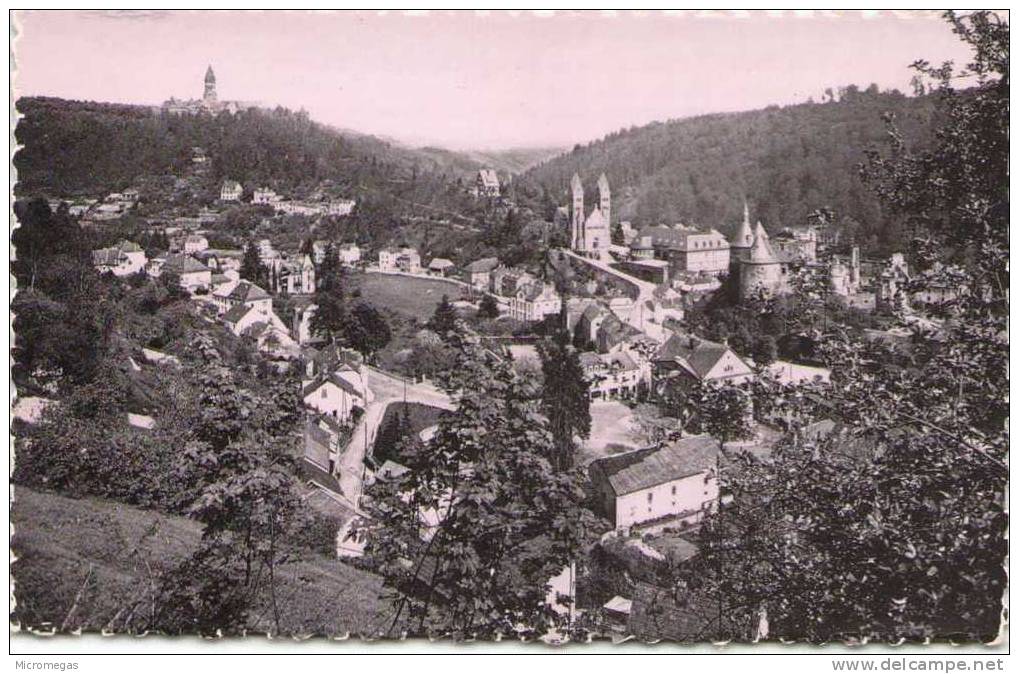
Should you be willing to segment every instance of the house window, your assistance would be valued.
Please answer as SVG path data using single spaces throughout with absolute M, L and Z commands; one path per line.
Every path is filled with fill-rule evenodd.
M 321 391 L 321 397 L 322 399 L 326 399 L 327 397 L 327 392 L 325 388 L 324 387 Z
M 674 497 L 677 493 L 677 488 L 674 484 L 671 488 L 671 493 Z
M 649 504 L 652 503 L 653 499 L 653 493 L 648 493 L 647 498 L 647 500 Z

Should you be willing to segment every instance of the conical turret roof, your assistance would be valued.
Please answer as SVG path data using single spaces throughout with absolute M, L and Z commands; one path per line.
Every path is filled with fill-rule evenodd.
M 755 229 L 754 234 L 755 238 L 762 238 L 766 241 L 771 239 L 762 225 L 760 220 L 758 220 Z
M 211 65 L 209 65 L 206 72 L 205 77 L 205 82 L 210 83 L 215 83 L 215 76 Z
M 753 227 L 750 222 L 749 215 L 749 210 L 746 201 L 744 201 L 744 215 L 742 220 L 731 243 L 731 247 L 736 248 L 749 248 L 753 245 L 754 237 Z
M 758 228 L 760 233 L 755 236 L 754 241 L 749 254 L 748 261 L 755 264 L 766 264 L 779 263 L 771 248 L 766 234 L 758 222 Z

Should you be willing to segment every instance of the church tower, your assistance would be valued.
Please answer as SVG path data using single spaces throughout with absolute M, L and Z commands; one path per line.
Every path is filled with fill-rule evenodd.
M 213 103 L 217 101 L 216 82 L 215 74 L 209 64 L 204 80 L 204 91 L 203 100 L 208 103 Z
M 605 226 L 611 228 L 611 201 L 609 183 L 606 175 L 602 173 L 597 183 L 599 198 L 599 208 L 604 220 Z
M 585 244 L 584 227 L 584 192 L 582 183 L 579 175 L 575 173 L 572 178 L 571 183 L 572 204 L 571 209 L 571 247 L 575 250 L 583 250 Z

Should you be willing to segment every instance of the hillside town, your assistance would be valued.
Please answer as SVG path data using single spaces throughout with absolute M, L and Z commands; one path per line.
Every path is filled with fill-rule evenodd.
M 57 497 L 122 503 L 155 530 L 169 522 L 201 523 L 203 548 L 139 584 L 162 590 L 125 590 L 112 605 L 76 599 L 64 627 L 133 631 L 158 630 L 433 636 L 474 639 L 506 634 L 553 643 L 602 637 L 689 641 L 862 638 L 914 640 L 961 633 L 987 637 L 986 622 L 956 587 L 936 602 L 967 602 L 972 627 L 924 622 L 942 610 L 895 604 L 909 619 L 862 621 L 883 599 L 808 619 L 800 615 L 827 590 L 810 589 L 793 602 L 787 576 L 801 559 L 819 576 L 874 574 L 893 533 L 944 515 L 953 506 L 877 511 L 887 481 L 896 497 L 957 491 L 944 475 L 904 482 L 916 460 L 961 467 L 969 484 L 994 484 L 1003 411 L 980 381 L 1000 363 L 987 345 L 1003 339 L 996 288 L 931 234 L 923 248 L 885 251 L 852 234 L 820 201 L 809 216 L 768 218 L 769 199 L 742 184 L 725 220 L 643 218 L 629 174 L 564 152 L 562 181 L 480 164 L 428 174 L 358 157 L 366 176 L 399 175 L 370 183 L 238 169 L 237 155 L 193 132 L 168 169 L 122 181 L 114 192 L 39 191 L 17 195 L 15 398 L 12 411 L 19 461 L 13 480 L 41 513 Z M 212 65 L 205 71 L 201 99 L 170 99 L 145 114 L 162 125 L 307 124 L 304 118 L 219 98 Z M 360 596 L 337 623 L 315 576 L 339 577 Z M 243 608 L 202 613 L 219 581 L 250 590 Z M 945 436 L 972 450 L 962 459 L 941 457 Z M 942 578 L 939 562 L 902 572 L 914 579 Z M 844 599 L 869 583 L 852 577 L 831 591 Z M 909 539 L 901 545 L 929 551 L 945 543 Z M 975 527 L 984 502 L 958 514 Z M 280 595 L 308 602 L 279 609 Z

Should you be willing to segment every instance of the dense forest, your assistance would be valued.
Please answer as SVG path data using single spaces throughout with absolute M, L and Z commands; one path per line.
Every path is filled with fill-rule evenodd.
M 252 109 L 235 114 L 171 116 L 146 107 L 75 101 L 52 98 L 21 98 L 16 107 L 23 116 L 16 129 L 16 138 L 21 147 L 13 162 L 18 172 L 18 196 L 42 193 L 61 196 L 96 194 L 126 188 L 139 175 L 179 174 L 190 164 L 192 147 L 201 147 L 212 159 L 212 179 L 232 178 L 246 184 L 267 184 L 286 190 L 310 189 L 327 180 L 348 193 L 362 194 L 383 191 L 414 199 L 428 198 L 437 184 L 447 184 L 479 164 L 454 153 L 426 153 L 399 147 L 372 136 L 341 132 L 311 120 L 303 111 Z
M 583 178 L 592 204 L 597 176 L 605 171 L 613 189 L 614 213 L 639 225 L 660 222 L 683 222 L 715 227 L 728 234 L 741 217 L 744 197 L 749 203 L 752 217 L 760 219 L 769 229 L 806 223 L 811 212 L 829 208 L 847 239 L 854 238 L 870 253 L 884 253 L 901 245 L 902 228 L 882 207 L 876 195 L 861 181 L 859 169 L 868 148 L 885 144 L 887 137 L 886 121 L 891 115 L 908 145 L 925 144 L 936 121 L 932 96 L 908 97 L 896 91 L 880 92 L 875 85 L 865 90 L 850 86 L 822 103 L 810 103 L 745 112 L 707 115 L 621 130 L 548 161 L 526 172 L 517 187 L 543 188 L 555 202 L 564 203 L 570 178 L 575 171 Z

